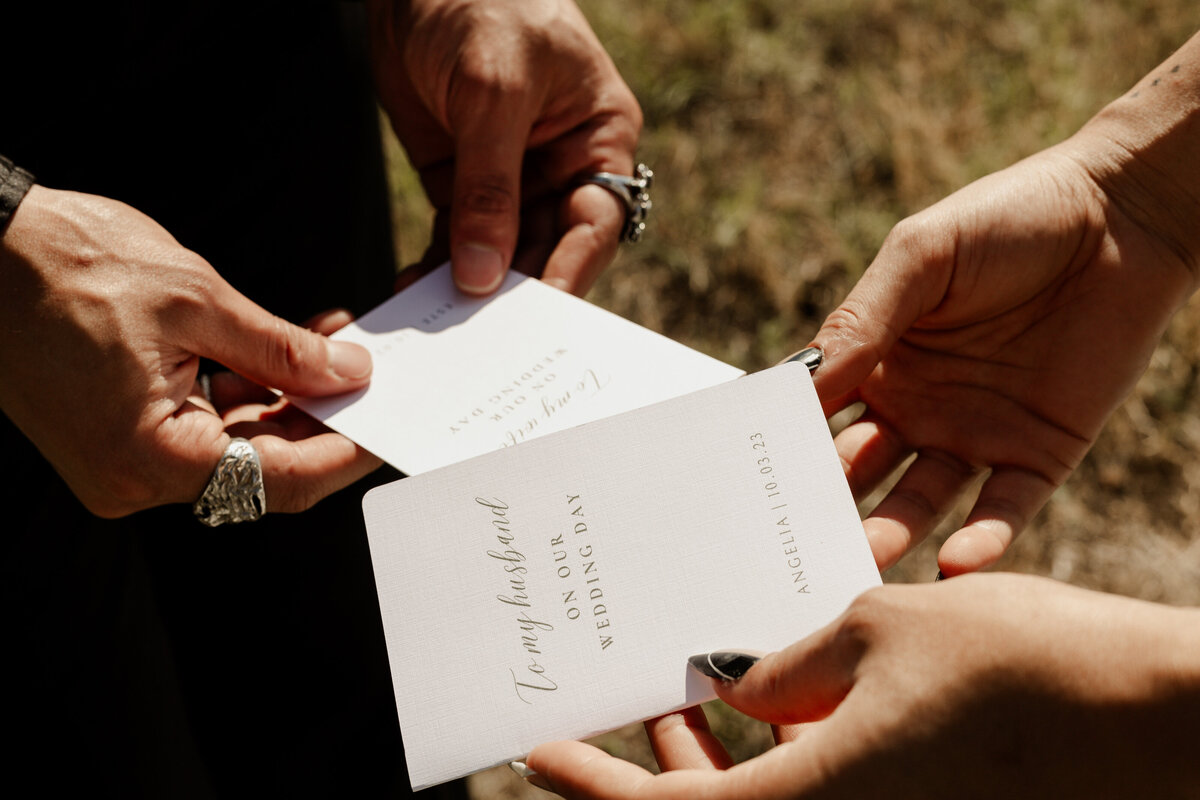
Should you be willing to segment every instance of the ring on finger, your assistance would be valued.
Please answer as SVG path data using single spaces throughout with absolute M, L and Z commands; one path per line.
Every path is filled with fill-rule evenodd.
M 583 177 L 580 182 L 594 184 L 605 188 L 620 200 L 625 208 L 625 220 L 620 239 L 623 242 L 636 243 L 640 240 L 646 228 L 646 220 L 652 205 L 649 195 L 649 190 L 653 182 L 654 172 L 642 163 L 638 163 L 633 177 L 604 172 L 599 172 Z
M 265 495 L 260 458 L 254 446 L 245 438 L 237 437 L 232 439 L 218 462 L 204 491 L 193 507 L 193 513 L 204 524 L 210 527 L 259 519 L 266 511 Z

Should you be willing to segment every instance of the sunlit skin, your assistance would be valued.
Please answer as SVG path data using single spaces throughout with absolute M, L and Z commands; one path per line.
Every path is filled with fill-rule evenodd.
M 579 742 L 549 743 L 529 753 L 530 780 L 570 798 L 1054 798 L 1195 797 L 1200 775 L 1192 744 L 1200 732 L 1200 613 L 1085 591 L 1040 578 L 963 574 L 992 564 L 1082 458 L 1107 417 L 1135 383 L 1172 314 L 1196 289 L 1200 258 L 1200 46 L 1199 35 L 1067 141 L 967 187 L 897 226 L 860 282 L 814 337 L 826 356 L 815 380 L 828 413 L 862 401 L 866 413 L 835 438 L 849 481 L 861 496 L 914 452 L 917 458 L 864 524 L 878 565 L 889 566 L 921 540 L 973 479 L 987 477 L 964 526 L 943 545 L 938 564 L 951 580 L 924 586 L 885 586 L 862 595 L 843 616 L 822 631 L 756 664 L 738 682 L 715 687 L 726 703 L 783 728 L 770 752 L 733 767 L 697 709 L 647 724 L 663 774 L 656 775 Z
M 616 253 L 625 216 L 624 206 L 604 188 L 578 185 L 580 177 L 599 171 L 631 176 L 643 118 L 638 104 L 576 6 L 568 0 L 422 0 L 418 2 L 370 0 L 371 50 L 380 100 L 437 213 L 433 243 L 418 269 L 426 269 L 450 259 L 456 283 L 465 291 L 477 295 L 494 289 L 512 265 L 566 291 L 583 295 Z
M 652 721 L 646 725 L 662 772 L 659 776 L 581 742 L 559 742 L 536 747 L 525 763 L 539 774 L 532 781 L 568 798 L 599 800 L 655 800 L 813 798 L 1061 798 L 1192 797 L 1200 774 L 1192 745 L 1200 728 L 1200 611 L 1167 607 L 1083 590 L 1040 578 L 999 574 L 962 576 L 938 584 L 885 586 L 862 595 L 838 621 L 792 647 L 764 658 L 734 684 L 713 683 L 720 697 L 734 708 L 784 728 L 777 747 L 735 767 L 697 709 Z
M 263 386 L 312 397 L 352 391 L 369 382 L 371 367 L 368 351 L 282 321 L 237 292 L 198 254 L 185 249 L 162 227 L 135 209 L 110 199 L 35 185 L 18 208 L 0 241 L 0 271 L 6 293 L 0 319 L 0 408 L 34 442 L 88 509 L 103 517 L 118 517 L 158 505 L 196 501 L 233 435 L 248 436 L 260 454 L 269 512 L 298 512 L 376 468 L 379 459 L 264 392 Z M 571 2 L 473 2 L 418 0 L 404 3 L 370 2 L 371 52 L 380 97 L 451 234 L 447 239 L 459 287 L 478 295 L 494 290 L 511 264 L 521 232 L 518 266 L 569 292 L 583 293 L 615 253 L 625 213 L 619 201 L 599 186 L 575 187 L 575 178 L 599 170 L 631 175 L 642 113 L 579 10 Z M 200 356 L 218 362 L 260 388 L 244 387 L 210 405 L 194 390 Z M 522 181 L 522 168 L 534 166 L 537 179 Z M 215 380 L 228 390 L 231 375 Z
M 867 413 L 836 438 L 853 491 L 863 496 L 912 453 L 918 456 L 896 486 L 865 523 L 880 567 L 890 566 L 927 534 L 969 483 L 986 474 L 980 495 L 962 528 L 947 539 L 938 558 L 943 573 L 953 575 L 990 566 L 1079 463 L 1107 418 L 1139 378 L 1171 316 L 1194 292 L 1198 278 L 1200 175 L 1195 143 L 1200 137 L 1200 42 L 1196 37 L 1069 140 L 973 184 L 897 226 L 858 285 L 814 337 L 827 357 L 815 380 L 828 413 L 862 400 Z
M 2 312 L 6 334 L 0 347 L 0 400 L 7 415 L 38 447 L 88 509 L 103 517 L 119 517 L 151 506 L 196 500 L 231 438 L 224 420 L 198 398 L 195 385 L 200 357 L 209 357 L 263 385 L 309 395 L 335 394 L 358 388 L 370 381 L 370 354 L 356 345 L 330 343 L 325 337 L 276 318 L 237 292 L 200 256 L 183 248 L 164 229 L 133 208 L 105 198 L 34 186 L 20 205 L 0 243 L 0 264 L 9 298 Z M 310 425 L 257 427 L 241 425 L 261 454 L 269 510 L 297 511 L 375 468 L 379 461 L 344 438 Z

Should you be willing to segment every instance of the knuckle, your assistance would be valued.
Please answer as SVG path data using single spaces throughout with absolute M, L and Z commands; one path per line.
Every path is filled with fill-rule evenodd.
M 272 449 L 269 473 L 264 475 L 267 512 L 295 513 L 305 511 L 317 504 L 324 496 L 317 482 L 304 475 L 299 455 L 294 448 L 286 448 Z
M 871 309 L 858 297 L 852 295 L 829 314 L 822 326 L 822 333 L 827 336 L 839 339 L 856 350 L 864 352 L 873 363 L 879 363 L 887 353 L 887 344 L 893 333 L 871 313 Z
M 924 265 L 950 263 L 955 249 L 954 245 L 955 225 L 947 225 L 948 220 L 942 215 L 928 212 L 924 212 L 906 218 L 897 223 L 884 239 L 881 251 L 897 254 L 907 263 Z
M 174 273 L 169 292 L 164 292 L 158 309 L 161 325 L 175 327 L 194 325 L 213 308 L 214 288 L 213 278 L 216 274 L 205 260 L 191 251 L 178 250 L 169 255 L 169 263 Z M 144 287 L 138 287 L 137 291 L 144 291 Z
M 529 95 L 533 79 L 534 59 L 544 48 L 533 41 L 528 31 L 521 33 L 505 30 L 503 24 L 492 24 L 493 37 L 485 39 L 475 37 L 465 46 L 455 47 L 456 55 L 452 63 L 442 62 L 447 68 L 441 71 L 445 78 L 445 95 L 452 122 L 461 121 L 452 118 L 457 115 L 477 115 L 481 107 L 496 109 Z M 475 4 L 481 7 L 480 13 L 491 15 L 498 12 L 494 9 L 487 9 L 485 4 Z
M 937 470 L 946 472 L 952 479 L 960 482 L 968 480 L 977 475 L 978 469 L 967 461 L 944 449 L 938 448 L 927 448 L 920 451 L 920 457 L 931 462 Z
M 939 510 L 933 501 L 926 493 L 910 487 L 895 487 L 888 497 L 894 501 L 907 505 L 917 516 L 922 521 L 929 520 L 939 515 Z
M 856 330 L 862 322 L 862 316 L 857 309 L 853 296 L 846 299 L 843 303 L 830 312 L 823 324 L 824 328 L 830 331 L 839 331 Z
M 479 48 L 471 52 L 463 54 L 449 82 L 449 93 L 452 108 L 457 106 L 455 100 L 469 105 L 472 101 L 477 103 L 481 97 L 490 97 L 497 100 L 508 97 L 517 97 L 528 91 L 527 83 L 519 70 L 515 68 L 510 60 L 487 48 Z
M 473 177 L 464 181 L 462 187 L 456 191 L 455 207 L 459 212 L 474 216 L 486 216 L 491 217 L 516 214 L 518 206 L 518 199 L 514 190 L 506 175 L 499 173 L 492 173 Z
M 310 349 L 306 346 L 307 341 L 302 332 L 282 320 L 277 319 L 274 324 L 282 341 L 283 366 L 289 374 L 303 369 L 309 359 Z
M 876 586 L 862 593 L 854 600 L 843 615 L 837 634 L 837 640 L 841 643 L 860 650 L 876 637 L 878 631 L 886 628 L 895 611 L 894 593 L 889 586 Z
M 201 317 L 208 313 L 211 307 L 211 295 L 201 284 L 193 283 L 177 287 L 164 299 L 160 312 L 164 326 L 183 326 L 194 327 Z
M 909 249 L 923 238 L 924 225 L 922 223 L 920 214 L 904 218 L 894 225 L 884 239 L 883 247 L 897 247 L 905 250 Z
M 913 252 L 918 251 L 930 240 L 931 226 L 925 222 L 926 216 L 918 214 L 903 219 L 894 226 L 885 238 L 882 246 L 898 248 L 906 252 Z
M 618 248 L 620 231 L 624 223 L 623 215 L 613 216 L 611 222 L 601 225 L 593 224 L 581 225 L 576 228 L 577 242 L 576 250 L 582 254 L 581 259 L 586 267 L 590 266 L 590 262 L 598 258 L 606 259 L 612 256 Z
M 270 373 L 276 375 L 295 375 L 310 366 L 314 355 L 306 332 L 278 317 L 272 317 L 269 326 L 264 363 Z

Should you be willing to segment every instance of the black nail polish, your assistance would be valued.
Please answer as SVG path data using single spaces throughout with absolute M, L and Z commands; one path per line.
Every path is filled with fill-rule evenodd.
M 944 580 L 945 577 L 940 568 L 933 582 L 938 582 Z
M 730 682 L 740 679 L 760 658 L 756 656 L 734 651 L 714 651 L 714 652 L 696 655 L 688 659 L 690 665 L 699 672 L 708 677 Z
M 797 362 L 802 363 L 809 369 L 810 375 L 815 372 L 822 362 L 824 356 L 822 350 L 816 347 L 808 347 L 798 352 L 786 360 L 785 363 Z

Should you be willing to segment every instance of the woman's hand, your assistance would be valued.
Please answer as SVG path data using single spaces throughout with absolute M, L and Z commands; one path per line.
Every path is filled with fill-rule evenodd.
M 525 763 L 538 774 L 532 781 L 564 796 L 591 800 L 829 798 L 1104 798 L 1193 796 L 1200 774 L 1191 744 L 1200 732 L 1200 613 L 1090 592 L 1038 578 L 1010 575 L 969 575 L 933 585 L 880 587 L 861 596 L 840 619 L 802 642 L 758 661 L 736 682 L 715 684 L 721 698 L 736 709 L 773 724 L 794 726 L 784 742 L 759 757 L 733 767 L 695 710 L 648 723 L 656 755 L 665 771 L 657 776 L 581 742 L 560 742 L 536 747 Z
M 1171 316 L 1196 288 L 1200 261 L 1200 38 L 1199 34 L 1127 96 L 1113 103 L 1071 139 L 971 185 L 896 226 L 860 282 L 814 337 L 826 356 L 815 382 L 828 414 L 859 401 L 867 411 L 835 439 L 854 492 L 863 497 L 914 453 L 901 479 L 865 522 L 879 567 L 888 568 L 930 531 L 968 485 L 987 475 L 965 525 L 942 546 L 938 564 L 947 576 L 990 566 L 1082 459 L 1106 420 L 1139 378 Z

